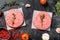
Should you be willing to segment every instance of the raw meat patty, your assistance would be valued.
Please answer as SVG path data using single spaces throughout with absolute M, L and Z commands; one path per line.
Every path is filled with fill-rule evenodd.
M 17 9 L 10 9 L 7 13 L 6 17 L 5 15 L 6 24 L 13 28 L 17 28 L 17 27 L 21 26 L 24 20 L 24 19 L 23 15 L 21 11 Z M 14 16 L 14 17 L 13 18 L 13 16 Z M 15 18 L 15 19 L 14 20 L 14 18 Z
M 50 28 L 51 22 L 51 18 L 49 14 L 46 12 L 43 11 L 36 13 L 36 15 L 34 15 L 33 19 L 33 23 L 35 26 L 37 28 L 41 30 L 46 30 L 49 26 Z M 41 17 L 41 15 L 45 15 L 44 20 L 43 18 L 43 22 L 42 23 L 41 20 L 40 15 Z M 42 24 L 43 23 L 43 26 Z

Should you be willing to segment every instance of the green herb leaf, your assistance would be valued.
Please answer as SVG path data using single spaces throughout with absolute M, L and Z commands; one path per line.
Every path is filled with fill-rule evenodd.
M 58 1 L 55 6 L 55 7 L 54 11 L 57 12 L 57 15 L 60 16 L 60 2 Z

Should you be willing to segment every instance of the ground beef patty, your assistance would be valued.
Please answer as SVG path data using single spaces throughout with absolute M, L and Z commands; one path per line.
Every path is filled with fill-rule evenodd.
M 49 14 L 46 12 L 43 11 L 36 13 L 36 15 L 34 15 L 33 19 L 33 23 L 35 26 L 37 28 L 41 30 L 46 30 L 49 26 L 50 28 L 51 22 L 51 18 Z M 40 16 L 43 15 L 44 15 L 43 22 L 42 21 Z
M 24 19 L 23 15 L 21 11 L 17 9 L 10 9 L 7 13 L 6 17 L 5 15 L 6 24 L 13 28 L 17 28 L 17 27 L 21 26 L 24 20 Z

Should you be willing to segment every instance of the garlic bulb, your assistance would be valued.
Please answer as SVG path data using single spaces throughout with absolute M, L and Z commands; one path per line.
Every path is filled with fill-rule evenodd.
M 42 33 L 42 39 L 45 40 L 49 40 L 50 37 L 48 33 L 44 33 L 43 35 Z

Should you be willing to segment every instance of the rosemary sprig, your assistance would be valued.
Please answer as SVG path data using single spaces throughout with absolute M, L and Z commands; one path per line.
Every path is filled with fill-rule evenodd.
M 43 20 L 45 16 L 44 14 L 40 16 L 41 20 Z
M 12 14 L 13 22 L 12 20 L 12 25 L 14 25 L 14 21 L 16 18 L 14 13 Z
M 12 1 L 12 2 L 7 3 L 7 6 L 11 6 L 15 5 L 16 1 Z
M 6 3 L 0 8 L 3 9 L 7 6 L 7 3 Z
M 3 9 L 7 6 L 11 6 L 9 7 L 16 5 L 20 6 L 19 5 L 19 2 L 18 4 L 15 0 L 8 3 L 6 3 L 0 8 Z
M 44 14 L 40 16 L 41 20 L 41 23 L 43 27 L 43 20 L 45 16 Z

